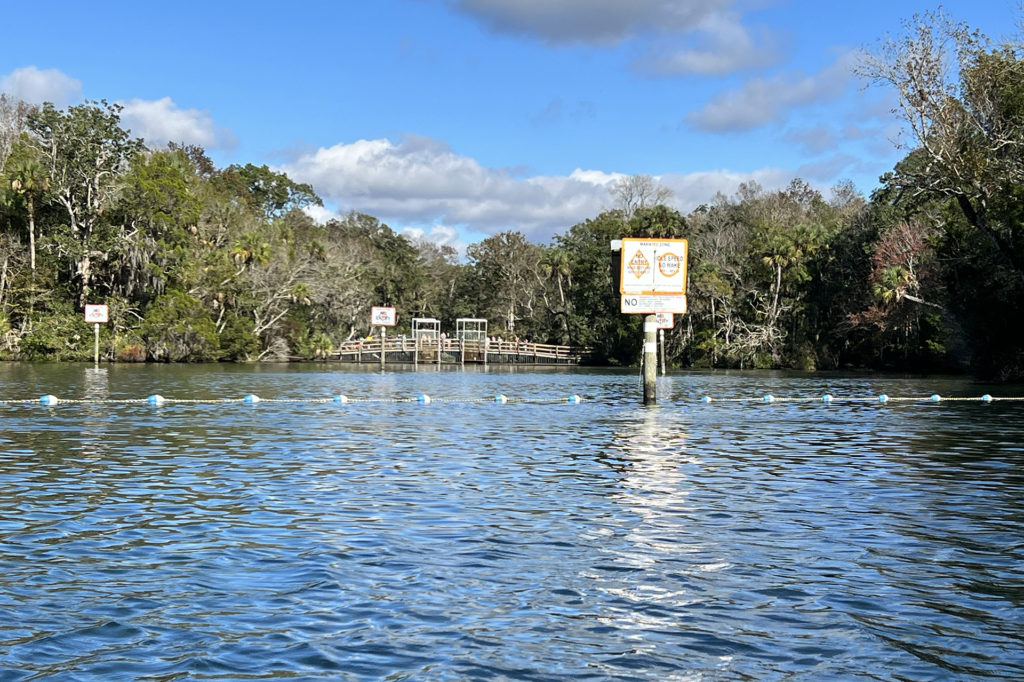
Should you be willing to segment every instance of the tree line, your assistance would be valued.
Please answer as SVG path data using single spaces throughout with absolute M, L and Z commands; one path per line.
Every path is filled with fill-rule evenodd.
M 454 329 L 456 318 L 485 317 L 494 335 L 590 347 L 601 364 L 635 364 L 640 357 L 641 317 L 620 314 L 609 243 L 623 237 L 668 237 L 689 239 L 688 308 L 665 337 L 670 363 L 686 367 L 967 369 L 1006 380 L 1024 377 L 1024 61 L 1019 43 L 996 43 L 937 12 L 914 17 L 903 37 L 887 41 L 861 62 L 861 75 L 892 87 L 909 134 L 906 154 L 868 199 L 843 182 L 824 195 L 799 178 L 773 192 L 745 182 L 730 196 L 719 194 L 686 215 L 666 206 L 672 194 L 648 176 L 626 177 L 613 188 L 614 206 L 537 245 L 512 228 L 468 247 L 462 260 L 453 248 L 409 239 L 372 216 L 354 212 L 319 225 L 303 209 L 323 203 L 313 188 L 262 165 L 215 166 L 201 147 L 181 143 L 151 149 L 121 126 L 119 106 L 97 100 L 59 110 L 49 103 L 36 107 L 0 94 L 0 359 L 91 359 L 92 334 L 81 313 L 86 303 L 105 302 L 112 318 L 102 331 L 109 359 L 120 361 L 234 361 L 325 358 L 340 342 L 368 334 L 371 305 L 395 305 L 402 333 L 414 317 L 438 317 L 444 329 Z

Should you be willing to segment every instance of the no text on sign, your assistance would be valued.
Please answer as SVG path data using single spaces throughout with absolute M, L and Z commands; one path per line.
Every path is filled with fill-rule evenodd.
M 665 239 L 625 238 L 621 241 L 621 265 L 620 294 L 661 295 L 685 295 L 686 291 L 688 244 L 686 239 Z
M 625 313 L 651 314 L 664 313 L 687 313 L 686 295 L 674 295 L 666 296 L 622 294 L 620 301 L 620 312 Z
M 86 323 L 103 324 L 109 322 L 109 313 L 108 306 L 104 304 L 85 304 L 84 317 Z

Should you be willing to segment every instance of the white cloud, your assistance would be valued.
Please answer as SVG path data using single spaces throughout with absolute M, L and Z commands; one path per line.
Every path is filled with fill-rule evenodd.
M 82 99 L 82 86 L 80 81 L 71 77 L 56 69 L 40 70 L 35 65 L 16 69 L 9 74 L 0 78 L 0 90 L 31 104 L 39 104 L 50 102 L 59 110 Z
M 234 147 L 235 139 L 231 132 L 214 124 L 209 112 L 195 109 L 179 109 L 169 96 L 156 100 L 129 99 L 118 103 L 123 107 L 121 114 L 122 124 L 136 136 L 142 138 L 150 145 L 161 145 L 172 142 L 198 145 L 208 149 Z
M 774 45 L 760 45 L 755 42 L 747 28 L 741 24 L 739 15 L 734 12 L 719 12 L 707 15 L 696 27 L 694 44 L 680 47 L 678 39 L 652 50 L 652 54 L 640 62 L 645 69 L 662 74 L 696 73 L 706 75 L 720 75 L 752 67 L 763 67 L 778 61 L 777 51 Z M 770 37 L 766 37 L 765 42 L 770 42 Z
M 834 100 L 846 92 L 854 80 L 851 67 L 856 57 L 855 53 L 846 53 L 831 65 L 812 76 L 800 72 L 781 75 L 770 78 L 754 78 L 739 89 L 722 93 L 715 97 L 702 109 L 691 112 L 686 120 L 695 128 L 711 131 L 730 131 L 750 129 L 781 118 L 785 111 L 798 107 Z
M 441 141 L 423 138 L 409 138 L 398 143 L 383 139 L 343 143 L 304 154 L 280 169 L 296 181 L 310 183 L 321 197 L 344 213 L 354 210 L 376 216 L 408 235 L 454 246 L 462 252 L 466 231 L 490 235 L 507 230 L 519 231 L 534 243 L 542 243 L 582 221 L 594 217 L 614 204 L 609 191 L 624 174 L 582 168 L 561 176 L 520 176 L 503 169 L 486 168 L 471 158 L 457 154 Z M 717 191 L 731 195 L 742 182 L 756 181 L 767 189 L 783 188 L 796 174 L 776 167 L 745 173 L 717 170 L 683 174 L 666 174 L 654 179 L 675 192 L 674 206 L 685 213 L 711 200 Z M 326 211 L 313 215 L 321 221 L 333 215 Z
M 481 232 L 493 233 L 513 228 L 541 241 L 579 221 L 597 214 L 608 201 L 608 185 L 616 176 L 580 170 L 568 176 L 548 177 L 520 177 L 504 169 L 485 168 L 474 159 L 456 154 L 444 143 L 426 138 L 409 137 L 398 144 L 385 139 L 365 140 L 323 148 L 299 157 L 282 168 L 294 179 L 311 184 L 322 197 L 342 207 L 367 213 L 401 224 L 420 225 L 440 222 L 450 225 L 464 225 Z
M 742 173 L 723 169 L 693 172 L 684 174 L 669 173 L 654 179 L 660 184 L 672 190 L 674 194 L 674 207 L 684 213 L 688 213 L 702 204 L 709 203 L 717 192 L 731 197 L 742 183 L 755 182 L 767 191 L 784 188 L 797 176 L 794 172 L 774 167 L 769 167 L 751 172 Z

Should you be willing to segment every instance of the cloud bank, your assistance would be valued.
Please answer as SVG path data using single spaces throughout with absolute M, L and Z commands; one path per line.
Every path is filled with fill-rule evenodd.
M 50 102 L 59 109 L 82 100 L 82 85 L 80 81 L 71 77 L 56 69 L 48 69 L 42 70 L 34 66 L 29 66 L 16 69 L 9 74 L 0 78 L 0 92 L 6 93 L 31 104 L 41 105 L 45 102 Z
M 123 108 L 121 114 L 122 124 L 136 136 L 142 138 L 151 146 L 165 145 L 170 142 L 200 145 L 207 149 L 221 149 L 233 147 L 236 143 L 235 137 L 229 130 L 215 125 L 208 111 L 193 109 L 182 109 L 177 107 L 169 96 L 156 100 L 132 99 L 118 102 Z
M 354 210 L 377 216 L 413 237 L 456 245 L 454 227 L 488 235 L 508 230 L 519 231 L 532 241 L 541 243 L 614 205 L 610 190 L 624 174 L 597 170 L 576 169 L 567 175 L 553 176 L 516 174 L 504 169 L 486 168 L 474 159 L 458 154 L 442 141 L 414 136 L 396 143 L 386 139 L 364 140 L 338 144 L 302 155 L 280 168 L 293 179 L 311 184 L 320 196 L 344 212 Z M 733 194 L 741 182 L 755 181 L 767 189 L 783 188 L 795 175 L 777 167 L 746 173 L 719 170 L 680 174 L 666 174 L 655 179 L 675 193 L 674 207 L 685 212 L 711 200 L 715 193 Z

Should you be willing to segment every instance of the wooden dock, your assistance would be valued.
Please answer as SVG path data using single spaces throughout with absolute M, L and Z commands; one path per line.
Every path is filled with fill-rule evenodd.
M 502 364 L 569 365 L 580 364 L 589 358 L 591 349 L 569 346 L 516 341 L 463 341 L 459 339 L 422 340 L 417 343 L 413 338 L 386 338 L 383 350 L 385 364 Z M 330 360 L 359 363 L 380 363 L 382 350 L 380 337 L 375 339 L 347 341 L 327 356 Z

